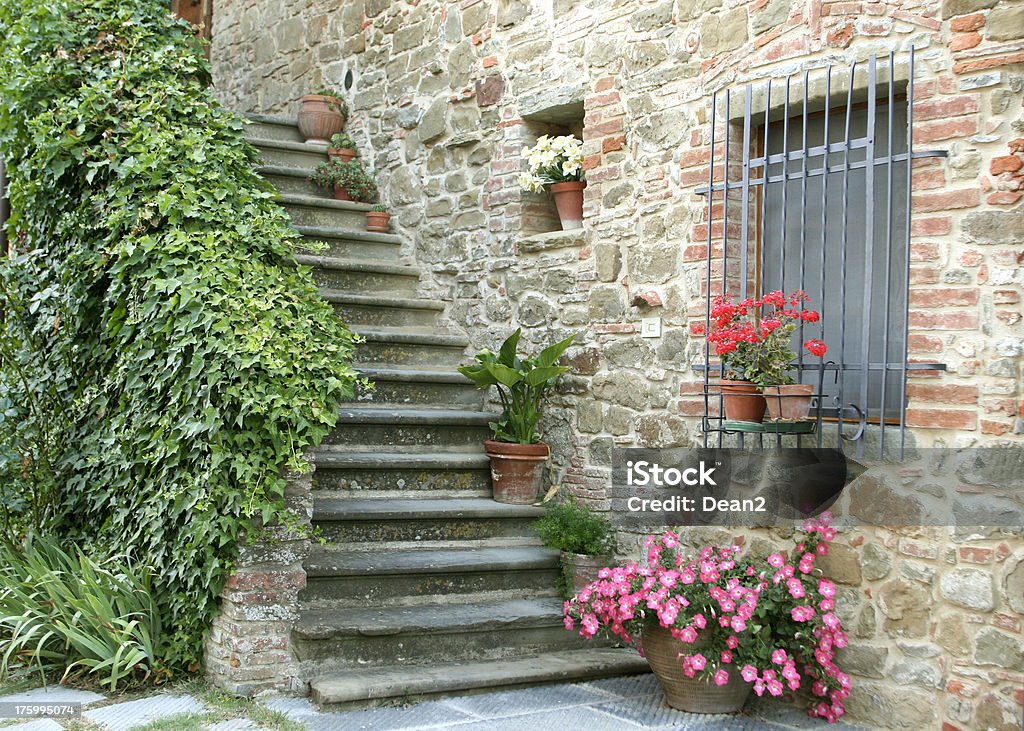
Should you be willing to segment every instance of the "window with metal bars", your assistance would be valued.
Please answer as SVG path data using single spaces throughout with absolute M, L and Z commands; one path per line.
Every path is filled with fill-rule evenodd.
M 940 363 L 907 363 L 911 162 L 915 158 L 944 155 L 943 151 L 915 152 L 911 149 L 913 90 L 913 50 L 901 66 L 893 53 L 882 64 L 874 57 L 839 72 L 830 66 L 789 77 L 717 92 L 711 99 L 711 157 L 706 188 L 708 229 L 706 274 L 708 314 L 712 298 L 720 292 L 743 298 L 777 290 L 806 290 L 812 307 L 821 311 L 823 335 L 829 349 L 825 361 L 798 356 L 791 373 L 795 381 L 815 384 L 817 443 L 823 445 L 823 425 L 836 423 L 836 444 L 853 439 L 861 455 L 868 424 L 876 424 L 884 446 L 886 426 L 897 430 L 901 452 L 904 444 L 907 371 L 920 368 L 943 370 Z M 730 428 L 712 407 L 717 399 L 714 388 L 705 388 L 704 434 L 717 433 L 719 445 Z M 705 383 L 718 366 L 707 348 L 703 368 Z M 802 353 L 803 332 L 795 333 L 793 351 Z

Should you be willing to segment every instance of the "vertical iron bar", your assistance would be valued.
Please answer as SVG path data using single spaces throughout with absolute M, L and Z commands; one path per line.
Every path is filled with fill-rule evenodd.
M 821 322 L 825 323 L 826 311 L 826 300 L 825 296 L 826 282 L 827 216 L 827 186 L 829 175 L 830 113 L 831 99 L 831 64 L 826 67 L 823 143 L 825 150 L 823 158 L 821 221 L 821 234 L 819 311 L 821 315 Z M 824 384 L 824 358 L 819 360 L 818 386 L 817 433 L 817 445 L 820 449 L 823 445 L 822 422 L 822 412 Z
M 809 71 L 805 70 L 803 78 L 802 111 L 802 148 L 801 171 L 800 236 L 799 267 L 799 290 L 805 290 L 806 242 L 807 179 L 808 159 L 808 95 Z M 797 383 L 803 383 L 803 358 L 804 326 L 802 318 L 799 325 L 799 331 L 797 349 Z M 802 446 L 802 437 L 798 434 L 796 440 L 798 448 Z M 800 312 L 804 309 L 804 303 L 800 302 Z
M 838 405 L 837 434 L 838 446 L 842 449 L 843 430 L 845 342 L 846 286 L 846 269 L 848 226 L 848 203 L 847 199 L 850 167 L 850 132 L 852 112 L 853 92 L 857 62 L 853 61 L 851 65 L 846 109 L 843 153 L 842 216 L 840 259 L 840 320 L 839 346 L 840 352 L 837 375 L 838 385 Z
M 707 292 L 706 297 L 704 360 L 704 423 L 703 446 L 708 447 L 707 433 L 710 427 L 709 410 L 710 399 L 709 388 L 710 358 L 710 344 L 706 337 L 710 332 L 711 287 L 712 267 L 712 231 L 715 142 L 715 123 L 717 100 L 717 91 L 713 93 L 711 104 L 710 141 L 708 191 L 707 224 L 706 281 Z
M 912 133 L 915 49 L 911 44 L 909 59 L 907 95 L 907 165 L 905 225 L 906 231 L 905 280 L 904 328 L 902 350 L 902 373 L 900 397 L 900 459 L 904 459 L 906 419 L 905 414 L 908 367 L 909 307 L 910 262 L 912 183 L 912 154 L 913 150 Z
M 751 115 L 751 103 L 752 87 L 749 83 L 746 87 L 744 107 L 743 141 L 742 160 L 742 206 L 740 254 L 741 258 L 741 284 L 740 299 L 747 298 L 748 235 L 749 211 L 750 161 Z
M 722 247 L 722 294 L 727 294 L 728 251 L 727 244 L 728 235 L 729 169 L 730 158 L 729 151 L 730 144 L 731 102 L 731 90 L 727 88 L 725 92 L 724 137 L 723 184 L 723 224 Z M 724 429 L 718 434 L 718 447 L 722 449 L 724 440 Z M 720 413 L 723 417 L 722 425 L 724 426 L 724 404 L 720 404 Z M 742 448 L 742 433 L 739 440 Z
M 864 296 L 864 310 L 861 331 L 862 363 L 859 402 L 863 409 L 862 423 L 869 413 L 869 376 L 872 297 L 873 257 L 875 215 L 874 194 L 875 188 L 874 173 L 875 167 L 876 105 L 877 58 L 873 55 L 869 57 L 868 74 L 868 87 L 866 139 L 865 196 Z M 862 437 L 857 443 L 856 453 L 859 458 L 863 456 L 865 441 Z
M 764 118 L 764 134 L 762 154 L 763 162 L 762 171 L 761 208 L 759 225 L 760 229 L 760 245 L 757 280 L 755 287 L 755 296 L 762 296 L 764 288 L 764 277 L 766 257 L 766 244 L 765 240 L 767 211 L 766 207 L 768 194 L 768 167 L 771 89 L 771 79 L 769 78 L 766 85 L 765 109 Z
M 886 162 L 887 168 L 885 257 L 886 255 L 885 278 L 885 306 L 883 312 L 882 369 L 880 403 L 880 459 L 885 460 L 885 438 L 886 396 L 887 384 L 891 295 L 892 241 L 892 223 L 894 120 L 894 98 L 895 52 L 891 51 L 889 57 L 888 111 L 887 128 L 887 149 Z
M 787 75 L 786 80 L 783 114 L 783 137 L 782 162 L 783 166 L 782 177 L 781 203 L 780 207 L 781 219 L 780 258 L 780 271 L 779 290 L 785 292 L 785 269 L 787 214 L 788 169 L 789 157 L 789 142 L 788 138 L 790 107 L 790 90 L 791 76 Z

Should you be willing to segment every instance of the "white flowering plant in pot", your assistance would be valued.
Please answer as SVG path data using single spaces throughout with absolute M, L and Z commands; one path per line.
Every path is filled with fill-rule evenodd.
M 582 181 L 583 167 L 583 154 L 582 141 L 570 135 L 551 137 L 544 135 L 539 138 L 536 145 L 525 152 L 529 170 L 520 174 L 520 185 L 525 190 L 533 192 L 543 192 L 545 186 L 558 183 Z

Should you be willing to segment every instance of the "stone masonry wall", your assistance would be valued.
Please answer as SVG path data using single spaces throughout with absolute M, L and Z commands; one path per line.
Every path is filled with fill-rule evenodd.
M 614 447 L 691 445 L 700 440 L 701 385 L 691 366 L 702 361 L 703 340 L 689 331 L 704 312 L 705 201 L 693 191 L 707 180 L 709 98 L 713 91 L 755 80 L 917 48 L 914 142 L 916 149 L 943 149 L 949 157 L 915 163 L 911 257 L 910 358 L 947 363 L 947 372 L 918 371 L 908 386 L 910 438 L 920 446 L 1022 445 L 1024 432 L 1020 295 L 1024 282 L 1024 3 L 1019 0 L 905 0 L 890 3 L 843 0 L 544 1 L 492 0 L 389 2 L 382 0 L 219 0 L 215 5 L 212 56 L 218 95 L 236 110 L 294 115 L 298 97 L 326 85 L 342 88 L 350 72 L 351 130 L 382 184 L 383 197 L 418 263 L 425 269 L 424 294 L 447 299 L 452 326 L 469 332 L 478 346 L 494 346 L 516 325 L 537 345 L 580 331 L 571 359 L 574 369 L 545 421 L 564 485 L 596 507 L 607 508 L 611 451 Z M 829 564 L 844 588 L 842 616 L 855 639 L 843 660 L 857 682 L 850 706 L 852 719 L 880 728 L 1018 728 L 1024 703 L 1024 541 L 1019 531 L 922 529 L 844 532 Z M 523 149 L 543 133 L 581 129 L 588 183 L 583 232 L 557 232 L 547 197 L 522 194 L 516 184 Z M 661 338 L 639 338 L 639 318 L 661 316 Z M 780 537 L 768 533 L 747 537 L 751 545 Z

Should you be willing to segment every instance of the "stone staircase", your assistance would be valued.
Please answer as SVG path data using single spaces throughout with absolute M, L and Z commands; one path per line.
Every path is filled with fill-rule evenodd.
M 292 646 L 315 701 L 324 706 L 353 705 L 643 671 L 647 664 L 633 652 L 588 645 L 562 627 L 557 553 L 543 548 L 529 526 L 543 511 L 535 507 L 498 504 L 490 498 L 488 462 L 481 446 L 493 414 L 483 411 L 483 394 L 454 369 L 466 360 L 467 339 L 443 326 L 444 302 L 417 297 L 418 269 L 402 262 L 399 236 L 365 232 L 365 204 L 335 201 L 307 181 L 307 175 L 324 157 L 323 148 L 303 143 L 293 121 L 252 116 L 247 135 L 263 154 L 261 173 L 279 189 L 281 203 L 305 238 L 328 244 L 326 252 L 296 257 L 311 268 L 324 296 L 346 322 L 366 339 L 357 351 L 357 368 L 377 386 L 341 410 L 337 428 L 314 454 L 314 523 L 325 540 L 306 561 L 307 587 L 300 597 L 301 615 L 292 632 Z

